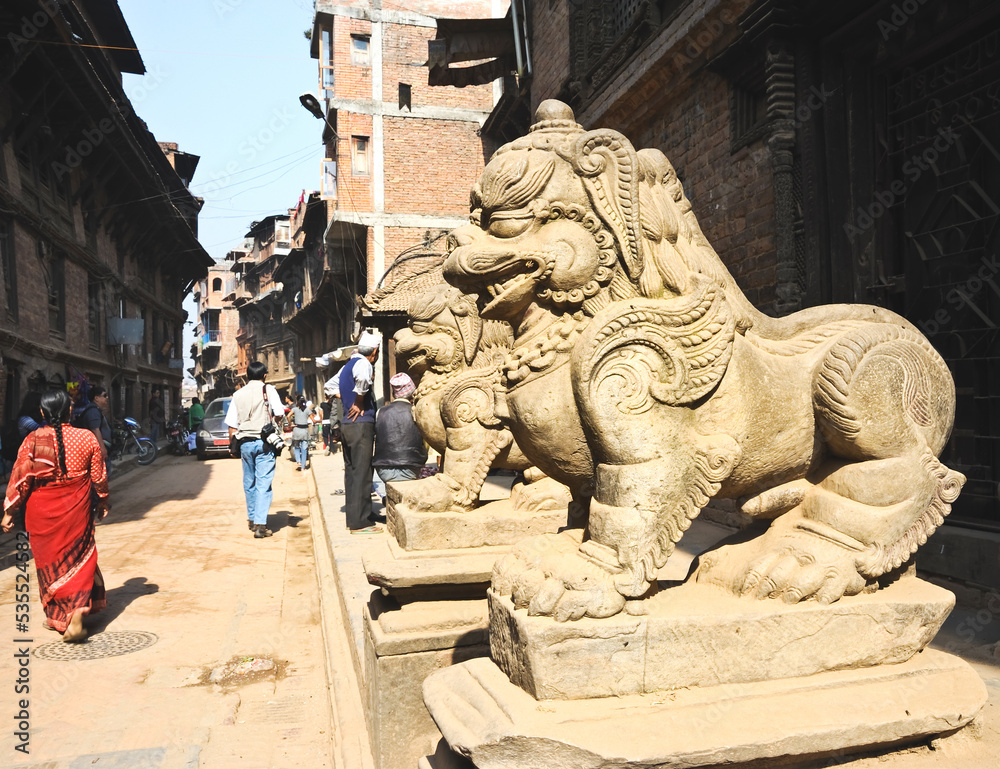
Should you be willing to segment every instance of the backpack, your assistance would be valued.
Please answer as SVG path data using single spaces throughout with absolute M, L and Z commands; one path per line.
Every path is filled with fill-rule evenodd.
M 0 433 L 0 444 L 2 444 L 2 450 L 0 450 L 3 459 L 11 463 L 16 461 L 19 448 L 23 440 L 18 429 L 17 420 L 12 420 L 5 425 Z

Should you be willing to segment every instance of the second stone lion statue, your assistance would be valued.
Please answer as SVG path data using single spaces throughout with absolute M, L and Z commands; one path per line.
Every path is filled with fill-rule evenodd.
M 858 593 L 904 563 L 942 521 L 966 479 L 937 460 L 953 426 L 954 386 L 947 366 L 926 339 L 905 319 L 881 308 L 857 305 L 819 306 L 776 320 L 751 306 L 705 237 L 668 159 L 656 149 L 636 152 L 625 136 L 610 130 L 583 131 L 566 104 L 543 101 L 530 133 L 498 150 L 473 189 L 471 223 L 451 233 L 444 277 L 464 292 L 478 295 L 481 317 L 508 321 L 516 337 L 503 369 L 504 421 L 529 461 L 572 490 L 577 503 L 590 506 L 586 528 L 524 541 L 494 569 L 493 590 L 513 595 L 515 604 L 560 620 L 613 615 L 655 589 L 656 574 L 699 511 L 713 497 L 737 498 L 749 514 L 773 521 L 765 533 L 749 542 L 716 550 L 703 559 L 696 576 L 740 595 L 829 602 Z
M 406 484 L 397 492 L 401 504 L 416 512 L 472 511 L 477 505 L 488 471 L 497 468 L 521 471 L 525 480 L 512 488 L 512 499 L 515 509 L 535 511 L 564 508 L 569 498 L 564 487 L 541 474 L 523 455 L 508 429 L 496 415 L 496 400 L 502 367 L 513 341 L 510 327 L 505 322 L 481 320 L 473 299 L 443 282 L 415 296 L 408 309 L 409 326 L 395 334 L 396 354 L 410 373 L 419 381 L 413 406 L 414 419 L 428 443 L 443 456 L 442 473 Z

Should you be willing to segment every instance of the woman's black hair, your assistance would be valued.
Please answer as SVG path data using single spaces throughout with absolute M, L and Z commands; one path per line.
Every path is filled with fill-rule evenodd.
M 18 418 L 28 416 L 37 421 L 40 415 L 41 401 L 42 394 L 38 392 L 33 391 L 27 393 L 23 399 L 21 408 L 18 414 Z
M 42 413 L 47 421 L 55 429 L 58 447 L 60 467 L 63 475 L 68 473 L 66 464 L 65 449 L 62 431 L 62 425 L 69 421 L 70 405 L 71 401 L 68 394 L 62 390 L 54 390 L 44 393 L 41 397 L 40 406 Z
M 299 408 L 305 408 L 306 404 L 306 399 L 304 395 L 299 395 L 297 403 L 298 403 Z

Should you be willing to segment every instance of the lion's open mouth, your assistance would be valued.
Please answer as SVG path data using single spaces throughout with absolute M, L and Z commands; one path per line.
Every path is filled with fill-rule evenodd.
M 512 298 L 519 297 L 524 293 L 524 289 L 533 284 L 533 274 L 519 274 L 505 281 L 486 285 L 486 290 L 491 300 L 480 310 L 485 317 L 490 311 L 499 307 Z

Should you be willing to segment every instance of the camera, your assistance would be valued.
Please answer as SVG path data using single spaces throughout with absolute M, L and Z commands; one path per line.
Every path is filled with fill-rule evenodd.
M 261 436 L 266 448 L 276 456 L 280 455 L 285 446 L 283 436 L 279 434 L 273 424 L 268 423 L 261 431 Z

